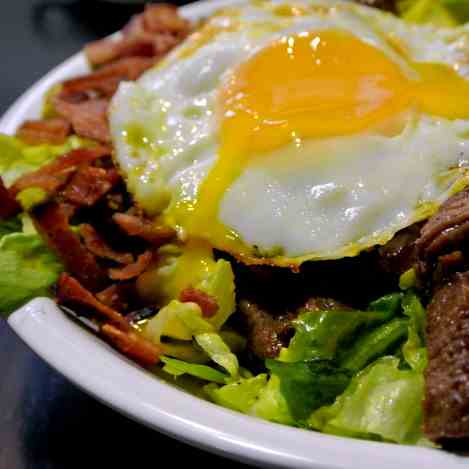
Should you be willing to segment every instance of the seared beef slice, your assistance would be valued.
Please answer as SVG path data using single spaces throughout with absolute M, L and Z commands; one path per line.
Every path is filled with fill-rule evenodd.
M 455 274 L 451 281 L 437 290 L 428 308 L 427 327 L 428 365 L 425 373 L 426 383 L 426 389 L 424 405 L 424 430 L 428 437 L 434 441 L 442 441 L 446 439 L 463 438 L 469 437 L 469 272 Z

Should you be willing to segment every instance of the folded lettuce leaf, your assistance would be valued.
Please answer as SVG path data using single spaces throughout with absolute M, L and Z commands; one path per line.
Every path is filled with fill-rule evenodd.
M 0 240 L 4 235 L 11 234 L 17 232 L 21 232 L 22 230 L 22 222 L 21 217 L 17 216 L 6 220 L 0 220 Z
M 195 335 L 195 339 L 198 345 L 205 351 L 212 361 L 227 370 L 232 377 L 236 379 L 239 375 L 239 365 L 238 360 L 235 354 L 233 354 L 228 346 L 223 340 L 221 336 L 217 333 L 211 332 L 204 333 Z
M 414 444 L 421 440 L 422 403 L 424 386 L 424 381 L 422 373 L 411 370 L 403 370 L 399 368 L 400 361 L 397 357 L 387 356 L 379 359 L 353 378 L 345 392 L 332 405 L 323 407 L 314 412 L 308 420 L 310 428 L 331 434 L 371 439 L 378 439 L 407 444 Z
M 402 348 L 404 358 L 409 366 L 416 371 L 423 371 L 427 364 L 427 351 L 424 342 L 424 336 L 426 316 L 426 312 L 417 296 L 414 293 L 410 292 L 405 297 L 402 304 L 404 314 L 409 317 L 408 326 L 408 338 Z
M 63 269 L 62 265 L 55 255 L 50 251 L 37 234 L 12 233 L 3 236 L 0 241 L 0 314 L 5 316 L 31 299 L 38 296 L 49 296 L 48 288 L 55 283 Z

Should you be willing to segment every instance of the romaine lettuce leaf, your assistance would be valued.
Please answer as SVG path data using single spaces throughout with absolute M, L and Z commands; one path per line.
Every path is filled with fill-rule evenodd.
M 349 383 L 351 376 L 350 371 L 337 368 L 329 361 L 322 360 L 306 362 L 290 363 L 285 363 L 268 359 L 266 363 L 267 368 L 276 376 L 280 379 L 280 390 L 286 400 L 290 413 L 295 420 L 300 424 L 306 420 L 311 414 L 315 410 L 323 405 L 333 402 L 336 397 L 344 391 Z
M 0 220 L 0 240 L 4 235 L 11 234 L 17 232 L 21 232 L 22 230 L 22 222 L 20 217 L 16 216 L 7 220 Z
M 165 365 L 162 370 L 176 377 L 184 374 L 188 374 L 197 378 L 221 384 L 225 384 L 229 376 L 211 367 L 205 365 L 190 363 L 172 358 L 166 357 L 162 357 L 161 360 Z
M 409 317 L 408 334 L 408 338 L 402 349 L 404 358 L 410 367 L 417 371 L 423 371 L 427 364 L 427 353 L 424 341 L 424 336 L 426 316 L 426 312 L 417 296 L 411 292 L 405 296 L 402 304 L 404 314 Z
M 351 348 L 343 353 L 341 362 L 341 367 L 355 371 L 359 371 L 375 359 L 381 356 L 394 344 L 406 336 L 409 326 L 409 321 L 405 319 L 396 318 L 361 336 L 353 343 Z
M 343 342 L 351 337 L 357 329 L 363 326 L 377 325 L 389 319 L 395 314 L 397 301 L 395 296 L 383 298 L 380 303 L 376 302 L 374 309 L 369 311 L 345 310 L 314 311 L 302 312 L 294 322 L 295 334 L 288 347 L 281 350 L 279 360 L 286 362 L 296 362 L 305 360 L 330 359 L 334 358 L 339 347 Z
M 421 431 L 422 405 L 424 383 L 423 374 L 410 370 L 399 370 L 399 358 L 390 356 L 381 358 L 354 377 L 345 392 L 337 398 L 331 406 L 322 407 L 312 414 L 308 421 L 311 428 L 327 433 L 372 439 L 381 439 L 401 443 L 413 444 L 420 440 L 422 435 Z
M 239 375 L 239 365 L 237 357 L 231 351 L 227 344 L 223 340 L 219 334 L 212 332 L 203 333 L 195 335 L 195 339 L 197 343 L 208 355 L 211 359 L 213 361 L 228 371 L 228 372 L 233 378 L 237 378 Z
M 14 233 L 5 235 L 0 239 L 0 314 L 6 315 L 22 305 L 27 301 L 37 296 L 49 296 L 48 288 L 56 281 L 63 268 L 56 256 L 47 248 L 37 234 Z
M 228 408 L 247 414 L 251 413 L 252 408 L 258 400 L 261 390 L 265 388 L 267 380 L 267 374 L 260 374 L 260 375 L 247 379 L 240 379 L 240 380 L 218 388 L 216 385 L 208 385 L 204 387 L 204 390 L 208 396 L 213 402 Z

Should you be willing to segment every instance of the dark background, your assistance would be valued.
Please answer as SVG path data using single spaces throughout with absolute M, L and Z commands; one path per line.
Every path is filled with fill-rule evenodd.
M 0 469 L 50 469 L 125 468 L 198 467 L 221 467 L 231 469 L 242 465 L 198 450 L 147 429 L 114 412 L 81 392 L 42 361 L 17 338 L 4 321 L 0 319 Z M 117 6 L 107 2 L 85 1 L 3 0 L 0 16 L 0 114 L 4 113 L 16 98 L 49 70 L 80 49 L 87 41 L 103 36 L 120 28 L 132 12 L 142 7 Z

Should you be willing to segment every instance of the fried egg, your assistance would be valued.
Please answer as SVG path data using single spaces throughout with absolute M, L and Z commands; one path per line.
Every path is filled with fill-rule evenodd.
M 110 108 L 111 131 L 116 150 L 115 159 L 127 181 L 129 191 L 148 214 L 177 229 L 182 240 L 202 240 L 249 263 L 266 262 L 277 265 L 297 265 L 306 260 L 333 259 L 355 255 L 372 246 L 388 242 L 396 232 L 431 215 L 442 201 L 469 182 L 469 27 L 442 29 L 407 24 L 392 15 L 348 2 L 312 1 L 296 2 L 255 1 L 218 12 L 167 57 L 136 82 L 121 84 Z

